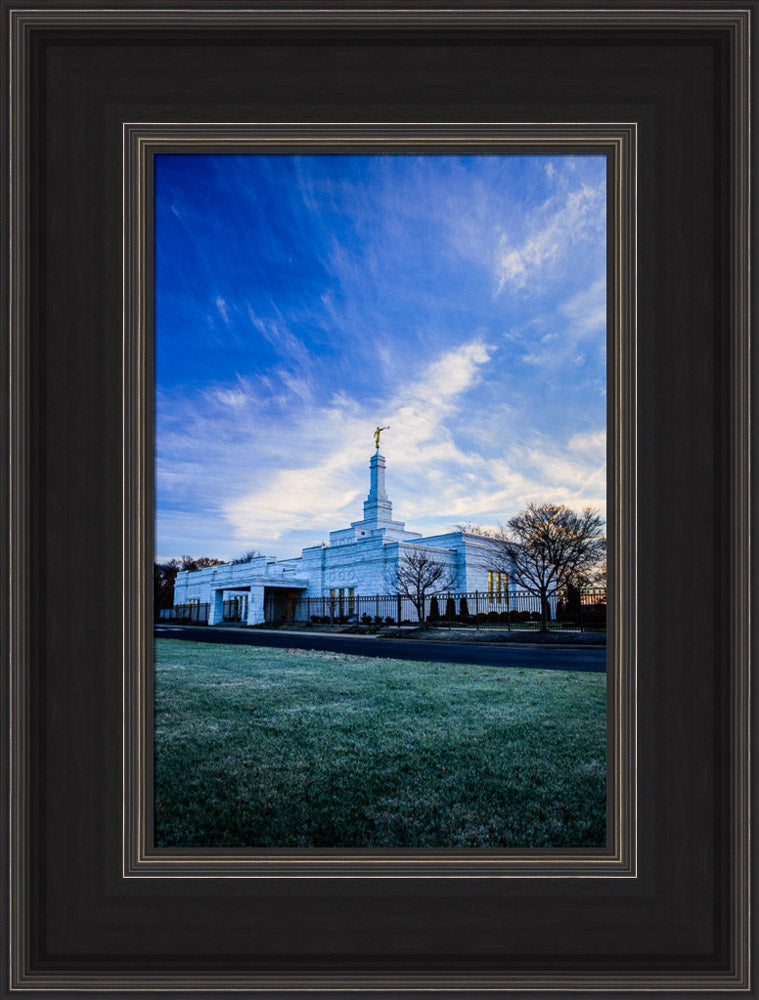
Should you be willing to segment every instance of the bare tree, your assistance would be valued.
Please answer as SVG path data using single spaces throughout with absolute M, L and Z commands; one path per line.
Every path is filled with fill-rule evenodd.
M 579 572 L 576 577 L 576 585 L 579 587 L 586 587 L 600 589 L 605 589 L 607 585 L 607 563 L 605 559 L 604 560 Z
M 529 504 L 527 509 L 509 520 L 506 528 L 495 532 L 470 526 L 466 529 L 492 538 L 494 542 L 491 559 L 491 569 L 506 570 L 517 584 L 540 598 L 541 608 L 541 630 L 547 630 L 548 608 L 548 596 L 571 582 L 587 580 L 602 561 L 606 552 L 606 541 L 602 534 L 603 522 L 594 510 L 587 508 L 578 513 L 565 506 L 552 503 Z
M 195 557 L 184 555 L 180 559 L 174 558 L 164 563 L 154 562 L 154 611 L 157 616 L 159 610 L 170 608 L 174 605 L 174 589 L 177 572 L 188 570 L 193 571 L 209 565 L 221 564 L 222 560 L 211 557 Z
M 180 567 L 179 560 L 172 559 L 164 563 L 154 562 L 154 613 L 157 619 L 159 610 L 171 608 L 174 602 L 174 586 L 177 573 Z
M 233 564 L 242 564 L 250 562 L 264 554 L 261 551 L 256 549 L 252 549 L 246 551 L 236 558 L 230 561 Z
M 184 555 L 179 559 L 179 571 L 189 571 L 193 572 L 197 570 L 211 566 L 223 564 L 223 560 L 213 557 L 195 557 Z
M 391 584 L 399 593 L 408 597 L 412 602 L 417 612 L 418 619 L 421 627 L 425 627 L 425 600 L 428 594 L 442 592 L 451 588 L 455 580 L 455 569 L 433 557 L 427 552 L 421 549 L 404 552 L 400 559 Z

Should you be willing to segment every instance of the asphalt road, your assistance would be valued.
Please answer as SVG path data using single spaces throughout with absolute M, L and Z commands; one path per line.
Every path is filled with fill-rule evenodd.
M 421 640 L 389 639 L 356 635 L 333 635 L 223 628 L 156 624 L 154 634 L 158 637 L 208 642 L 343 652 L 349 654 L 425 661 L 462 663 L 482 665 L 596 672 L 606 672 L 606 652 L 604 646 L 566 647 L 531 645 L 505 645 Z

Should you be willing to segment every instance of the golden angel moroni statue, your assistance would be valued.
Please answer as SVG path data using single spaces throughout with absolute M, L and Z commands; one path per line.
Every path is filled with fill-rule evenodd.
M 377 427 L 374 433 L 374 437 L 375 445 L 376 449 L 379 450 L 380 444 L 380 438 L 382 430 L 390 429 L 389 425 L 382 427 Z

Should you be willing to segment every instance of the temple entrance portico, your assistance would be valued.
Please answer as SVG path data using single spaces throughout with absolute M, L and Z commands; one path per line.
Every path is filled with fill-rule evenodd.
M 294 620 L 295 616 L 297 600 L 303 593 L 305 588 L 294 588 L 290 586 L 266 586 L 264 590 L 264 621 L 269 622 L 278 622 Z
M 293 616 L 297 597 L 302 595 L 307 588 L 307 581 L 294 579 L 278 580 L 266 577 L 251 580 L 249 586 L 211 588 L 208 625 L 216 625 L 223 621 L 225 595 L 235 596 L 247 591 L 248 596 L 246 625 L 260 624 L 266 621 L 281 621 Z

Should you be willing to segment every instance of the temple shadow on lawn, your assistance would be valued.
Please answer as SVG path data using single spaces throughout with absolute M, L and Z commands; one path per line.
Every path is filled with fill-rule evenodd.
M 604 674 L 443 664 L 362 657 L 337 653 L 214 644 L 158 639 L 155 648 L 155 842 L 157 847 L 600 847 L 606 843 L 606 691 Z

